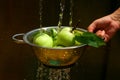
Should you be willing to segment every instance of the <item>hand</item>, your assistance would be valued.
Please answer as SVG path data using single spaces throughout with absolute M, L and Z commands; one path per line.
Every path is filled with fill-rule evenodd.
M 115 20 L 118 18 L 115 18 L 116 14 L 112 13 L 114 14 L 108 15 L 106 16 L 98 19 L 94 21 L 89 25 L 88 30 L 89 32 L 93 32 L 97 34 L 96 35 L 100 36 L 103 40 L 104 39 L 105 42 L 109 41 L 117 31 L 120 27 L 120 23 L 119 20 Z M 119 15 L 118 19 L 120 17 Z

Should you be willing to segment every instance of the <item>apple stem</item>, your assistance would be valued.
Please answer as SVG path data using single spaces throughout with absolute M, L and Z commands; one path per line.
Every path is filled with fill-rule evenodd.
M 78 26 L 80 22 L 80 20 L 79 20 L 76 25 L 72 28 L 71 32 L 75 30 Z

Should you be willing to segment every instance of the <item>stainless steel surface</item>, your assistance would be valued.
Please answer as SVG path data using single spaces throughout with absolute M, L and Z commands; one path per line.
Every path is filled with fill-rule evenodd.
M 86 44 L 83 44 L 79 46 L 64 47 L 62 48 L 48 48 L 40 46 L 38 46 L 34 44 L 33 43 L 33 38 L 41 29 L 48 30 L 52 28 L 57 28 L 57 26 L 52 26 L 54 27 L 47 27 L 31 30 L 33 31 L 30 31 L 23 35 L 23 39 L 24 43 L 26 43 L 31 46 L 32 46 L 38 59 L 44 64 L 50 66 L 68 66 L 75 63 L 80 57 L 80 56 L 83 52 L 85 48 Z M 22 34 L 18 34 L 14 36 L 13 35 L 13 39 L 15 40 L 15 42 L 19 43 L 23 40 L 15 39 L 15 37 L 16 37 Z M 87 31 L 86 30 L 79 28 L 76 29 L 83 31 Z

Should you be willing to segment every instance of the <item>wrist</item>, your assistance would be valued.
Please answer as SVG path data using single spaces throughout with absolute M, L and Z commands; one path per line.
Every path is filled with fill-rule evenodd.
M 119 26 L 119 30 L 120 28 L 120 7 L 110 15 L 112 19 L 113 20 L 117 22 Z

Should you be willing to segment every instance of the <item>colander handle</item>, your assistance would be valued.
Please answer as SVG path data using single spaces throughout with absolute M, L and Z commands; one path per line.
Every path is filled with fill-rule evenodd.
M 20 34 L 16 34 L 12 36 L 12 38 L 16 43 L 20 44 L 24 44 L 25 43 L 23 39 L 23 37 L 25 34 L 23 33 L 18 33 Z M 22 39 L 19 38 L 21 38 L 22 36 Z

